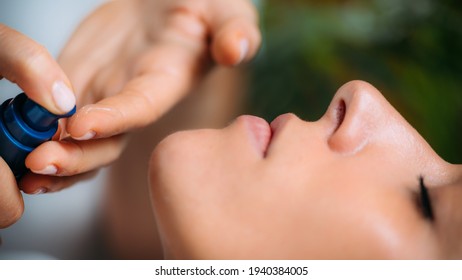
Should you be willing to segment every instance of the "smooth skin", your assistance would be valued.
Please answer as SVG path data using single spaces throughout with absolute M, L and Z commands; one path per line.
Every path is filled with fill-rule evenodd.
M 251 116 L 242 116 L 226 128 L 219 130 L 207 129 L 178 132 L 169 136 L 158 145 L 151 158 L 150 178 L 153 203 L 159 231 L 166 257 L 180 259 L 427 259 L 462 257 L 462 206 L 462 166 L 448 163 L 439 157 L 419 134 L 386 100 L 376 88 L 366 82 L 354 81 L 341 86 L 323 117 L 316 122 L 306 122 L 291 114 L 282 115 L 274 120 L 270 127 L 264 120 Z M 433 220 L 425 216 L 419 181 L 421 176 L 427 187 L 434 215 Z
M 109 164 L 119 157 L 127 144 L 125 133 L 154 123 L 188 94 L 202 78 L 206 77 L 214 63 L 226 66 L 234 66 L 249 60 L 256 54 L 261 41 L 258 26 L 258 14 L 249 0 L 198 0 L 190 1 L 178 0 L 136 1 L 124 0 L 109 2 L 99 8 L 80 25 L 64 49 L 58 60 L 72 82 L 77 97 L 78 111 L 67 123 L 63 136 L 69 136 L 76 141 L 52 141 L 39 146 L 27 159 L 26 164 L 34 173 L 47 176 L 30 175 L 23 180 L 22 189 L 28 193 L 33 193 L 40 189 L 44 191 L 59 191 L 81 178 L 76 176 Z

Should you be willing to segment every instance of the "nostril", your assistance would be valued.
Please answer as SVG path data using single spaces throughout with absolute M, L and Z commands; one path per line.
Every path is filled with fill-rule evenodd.
M 334 132 L 337 131 L 343 122 L 346 114 L 346 104 L 344 100 L 342 99 L 341 99 L 336 107 L 335 111 L 336 123 L 336 127 Z

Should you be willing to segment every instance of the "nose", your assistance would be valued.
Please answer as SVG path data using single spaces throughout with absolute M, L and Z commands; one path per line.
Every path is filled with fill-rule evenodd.
M 331 149 L 342 154 L 353 154 L 357 153 L 373 142 L 392 136 L 385 134 L 396 133 L 397 126 L 395 124 L 407 123 L 396 111 L 376 88 L 364 81 L 352 81 L 344 85 L 338 90 L 331 103 L 326 113 L 325 117 L 331 120 L 336 125 L 330 137 L 328 143 Z M 404 132 L 400 129 L 399 134 Z

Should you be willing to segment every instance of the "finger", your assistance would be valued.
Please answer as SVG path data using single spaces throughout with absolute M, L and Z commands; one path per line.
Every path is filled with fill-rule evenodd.
M 208 1 L 208 8 L 203 12 L 202 16 L 210 27 L 212 35 L 212 53 L 215 60 L 219 63 L 225 65 L 235 65 L 248 60 L 254 56 L 258 50 L 261 43 L 261 35 L 258 26 L 258 13 L 250 1 L 232 1 L 231 5 L 229 1 Z
M 4 25 L 0 24 L 0 75 L 17 84 L 33 100 L 44 107 L 51 112 L 57 114 L 64 114 L 70 111 L 75 105 L 75 97 L 71 89 L 70 82 L 55 60 L 51 56 L 45 48 L 22 34 Z
M 195 22 L 201 24 L 194 24 L 194 20 L 189 20 L 189 26 L 196 26 L 205 25 L 212 39 L 212 54 L 216 62 L 225 65 L 235 65 L 248 60 L 256 54 L 261 42 L 261 37 L 258 25 L 258 13 L 251 1 L 243 0 L 228 1 L 224 0 L 206 1 L 192 1 L 184 0 L 178 4 L 174 5 L 170 11 L 171 15 L 181 13 L 186 15 L 190 15 L 190 19 L 195 19 Z M 198 28 L 190 28 L 184 30 L 201 30 Z M 193 32 L 188 33 L 193 34 Z
M 119 157 L 126 144 L 126 138 L 123 134 L 114 137 L 97 140 L 87 141 L 50 141 L 41 145 L 32 152 L 26 159 L 26 166 L 34 173 L 43 175 L 64 176 L 70 176 L 90 171 L 109 164 Z
M 135 71 L 135 77 L 127 83 L 119 94 L 102 100 L 97 103 L 84 106 L 68 121 L 67 130 L 74 139 L 83 140 L 107 137 L 131 130 L 135 128 L 142 127 L 156 120 L 183 98 L 194 83 L 194 79 L 201 71 L 204 62 L 203 49 L 197 46 L 187 47 L 176 42 L 169 42 L 157 45 L 140 59 Z
M 228 50 L 232 53 L 236 48 L 231 44 L 229 48 L 217 47 L 217 55 L 223 57 L 222 63 L 233 64 L 254 54 L 259 43 L 259 34 L 254 23 L 246 23 L 246 21 L 256 21 L 256 13 L 252 5 L 245 1 L 234 1 L 231 10 L 216 17 L 206 15 L 198 9 L 197 1 L 186 1 L 169 11 L 168 21 L 161 35 L 157 37 L 156 45 L 143 56 L 139 58 L 138 63 L 133 69 L 134 77 L 124 87 L 118 95 L 107 98 L 95 104 L 85 106 L 74 115 L 68 123 L 67 129 L 73 138 L 79 140 L 84 140 L 107 137 L 136 128 L 144 126 L 156 120 L 183 98 L 191 88 L 196 78 L 203 68 L 206 62 L 206 32 L 200 15 L 209 20 L 213 32 L 218 33 L 223 32 L 224 36 L 217 34 L 217 46 L 228 40 L 236 41 L 239 52 L 242 47 L 242 38 L 233 35 L 236 28 L 241 27 L 244 35 L 249 34 L 248 54 L 242 57 L 227 54 Z M 223 9 L 220 5 L 211 7 L 213 11 Z M 255 32 L 249 31 L 253 28 L 245 28 L 248 24 L 252 25 Z M 215 1 L 203 2 L 208 3 Z
M 73 185 L 80 182 L 94 178 L 98 174 L 99 168 L 98 170 L 94 170 L 84 173 L 72 176 L 66 177 L 60 177 L 43 175 L 31 173 L 26 174 L 21 181 L 21 189 L 24 193 L 31 194 L 39 194 L 56 192 L 72 186 Z
M 133 37 L 138 33 L 145 35 L 141 29 L 134 26 L 134 22 L 139 21 L 137 17 L 133 16 L 131 10 L 127 10 L 127 5 L 131 1 L 110 1 L 100 6 L 81 22 L 64 47 L 58 58 L 59 63 L 66 72 L 72 82 L 78 98 L 82 98 L 87 91 L 88 86 L 96 76 L 100 75 L 102 70 L 107 70 L 107 68 L 114 68 L 112 65 L 115 60 L 120 59 L 121 54 L 124 54 L 127 48 L 127 38 L 131 38 L 129 46 L 134 43 Z M 78 100 L 84 105 L 87 100 Z M 116 16 L 117 20 L 113 20 Z
M 18 220 L 22 216 L 24 209 L 24 205 L 22 197 L 17 186 L 15 178 L 13 174 L 4 160 L 0 158 L 0 228 L 4 228 L 11 225 Z

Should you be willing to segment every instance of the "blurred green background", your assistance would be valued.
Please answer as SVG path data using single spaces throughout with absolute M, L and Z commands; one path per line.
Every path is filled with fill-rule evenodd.
M 252 75 L 250 99 L 247 112 L 261 116 L 270 121 L 280 113 L 293 112 L 305 120 L 317 120 L 324 112 L 336 90 L 347 81 L 355 79 L 365 80 L 375 85 L 398 110 L 427 140 L 434 149 L 446 160 L 453 163 L 462 163 L 462 1 L 422 0 L 316 1 L 304 0 L 266 0 L 261 10 L 261 21 L 265 42 L 259 56 L 250 66 Z

